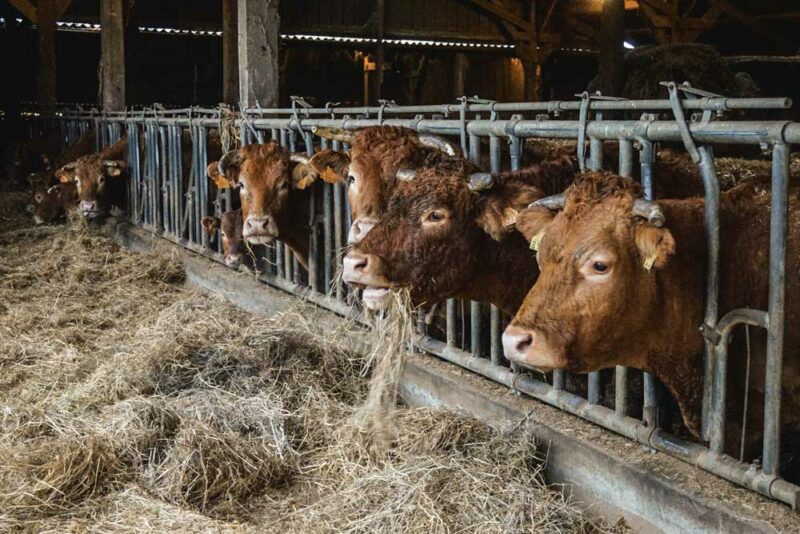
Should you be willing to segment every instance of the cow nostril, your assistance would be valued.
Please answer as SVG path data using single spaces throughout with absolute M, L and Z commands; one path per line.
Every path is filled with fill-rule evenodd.
M 359 258 L 354 264 L 353 268 L 357 271 L 362 273 L 367 272 L 369 265 L 369 256 L 365 256 Z
M 533 336 L 529 333 L 525 333 L 518 338 L 516 344 L 516 351 L 521 354 L 525 354 L 531 347 L 533 342 Z

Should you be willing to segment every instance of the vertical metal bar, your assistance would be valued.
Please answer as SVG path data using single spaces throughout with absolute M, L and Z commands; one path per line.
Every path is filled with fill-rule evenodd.
M 602 140 L 590 137 L 590 156 L 588 166 L 589 170 L 595 171 L 602 168 L 603 159 L 602 155 L 603 149 L 603 144 Z M 600 373 L 596 371 L 588 374 L 588 384 L 587 399 L 590 404 L 598 404 L 600 399 Z M 598 120 L 601 118 L 598 113 Z
M 317 215 L 322 203 L 324 212 L 324 198 L 320 189 L 315 183 L 308 192 L 310 196 L 310 202 L 309 211 L 311 219 L 309 222 L 311 227 L 309 238 L 308 274 L 309 284 L 314 292 L 321 292 L 320 283 L 320 260 L 319 256 L 320 250 L 320 226 Z M 306 147 L 306 155 L 310 157 L 314 154 L 313 137 L 312 132 L 303 132 L 304 143 Z M 324 265 L 329 265 L 328 258 L 323 249 L 323 272 L 324 270 Z M 325 189 L 326 184 L 323 183 L 322 188 Z M 325 287 L 327 291 L 327 281 Z
M 471 346 L 470 344 L 472 356 L 479 357 L 483 354 L 481 344 L 481 317 L 482 307 L 480 302 L 474 301 L 470 301 L 470 308 Z
M 456 300 L 450 297 L 446 302 L 446 342 L 449 347 L 454 347 L 457 338 L 456 313 Z
M 628 409 L 628 369 L 623 366 L 615 366 L 615 413 L 619 416 L 623 416 L 627 415 Z M 633 173 L 633 142 L 626 139 L 619 139 L 619 174 L 622 176 L 631 177 Z M 650 182 L 652 186 L 652 178 Z
M 490 358 L 493 365 L 500 365 L 503 360 L 502 333 L 501 328 L 501 317 L 500 310 L 495 306 L 491 304 L 490 311 Z M 496 136 L 490 136 L 490 172 L 494 174 L 500 172 L 501 168 L 501 152 L 500 139 Z
M 776 143 L 773 147 L 772 176 L 772 203 L 770 227 L 769 300 L 768 310 L 769 324 L 767 342 L 764 427 L 763 471 L 767 476 L 778 475 L 780 456 L 780 428 L 782 365 L 784 349 L 785 313 L 785 265 L 787 242 L 788 205 L 789 149 L 785 143 Z
M 324 259 L 323 276 L 323 286 L 325 294 L 331 294 L 332 288 L 332 277 L 334 237 L 333 219 L 334 215 L 333 197 L 333 193 L 338 184 L 331 184 L 323 183 L 322 186 L 323 191 L 322 195 L 323 213 L 323 255 Z M 330 143 L 328 139 L 320 138 L 320 150 L 324 150 L 328 149 Z
M 199 222 L 201 226 L 200 230 L 202 237 L 202 246 L 207 249 L 209 237 L 202 229 L 202 219 L 209 214 L 208 202 L 209 198 L 208 179 L 206 175 L 207 151 L 207 131 L 205 126 L 198 126 L 199 142 L 198 180 L 200 187 L 200 215 Z

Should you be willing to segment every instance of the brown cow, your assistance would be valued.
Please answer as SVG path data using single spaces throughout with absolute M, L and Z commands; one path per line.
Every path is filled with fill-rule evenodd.
M 35 189 L 32 195 L 32 202 L 26 207 L 32 214 L 36 225 L 46 224 L 57 220 L 65 216 L 68 211 L 77 207 L 78 200 L 77 185 L 73 182 L 53 185 L 47 189 Z
M 368 307 L 379 308 L 385 304 L 390 288 L 408 287 L 415 304 L 430 304 L 454 297 L 493 303 L 505 312 L 513 314 L 530 286 L 539 273 L 527 242 L 512 230 L 517 211 L 546 194 L 564 190 L 574 174 L 574 161 L 566 157 L 553 162 L 547 162 L 513 173 L 504 173 L 494 176 L 476 172 L 475 166 L 460 157 L 438 162 L 435 166 L 418 169 L 412 179 L 402 181 L 396 185 L 385 215 L 364 239 L 345 256 L 343 280 L 364 288 L 364 302 Z M 519 287 L 507 282 L 512 279 L 522 281 Z
M 120 140 L 97 153 L 81 157 L 74 161 L 63 166 L 56 171 L 56 175 L 61 183 L 74 182 L 77 187 L 79 199 L 79 208 L 86 219 L 93 219 L 105 215 L 111 207 L 122 208 L 124 201 L 124 182 L 121 178 L 126 166 L 127 150 L 127 137 L 122 137 Z
M 538 247 L 539 277 L 503 337 L 506 357 L 523 366 L 540 369 L 562 369 L 584 373 L 615 365 L 635 367 L 655 374 L 678 401 L 686 426 L 696 437 L 699 433 L 703 376 L 703 339 L 697 330 L 702 321 L 705 278 L 704 200 L 664 200 L 657 203 L 642 203 L 640 186 L 627 179 L 604 173 L 592 173 L 579 177 L 560 202 L 541 201 L 555 209 L 564 204 L 558 215 L 539 205 L 521 213 L 516 228 Z M 755 183 L 746 183 L 723 194 L 721 208 L 720 313 L 739 308 L 767 309 L 770 194 Z M 794 191 L 791 197 L 787 264 L 786 324 L 795 324 L 800 316 L 800 255 L 796 253 L 800 234 L 800 204 Z M 787 327 L 786 344 L 789 349 L 784 358 L 784 423 L 800 424 L 800 331 Z M 746 349 L 736 338 L 730 352 L 729 386 L 738 392 L 729 394 L 727 441 L 730 448 L 738 439 Z M 757 435 L 763 408 L 764 332 L 753 328 L 750 407 L 748 411 L 749 435 Z
M 241 208 L 223 213 L 221 218 L 209 216 L 203 218 L 202 223 L 211 240 L 215 238 L 218 229 L 220 235 L 224 260 L 226 265 L 231 268 L 236 269 L 241 265 L 243 258 L 248 258 L 245 254 L 246 250 L 243 235 L 243 218 Z
M 396 173 L 402 169 L 415 169 L 424 165 L 431 165 L 437 158 L 457 155 L 461 151 L 442 137 L 417 133 L 409 128 L 390 126 L 376 126 L 353 131 L 316 129 L 315 133 L 322 137 L 346 142 L 352 145 L 349 153 L 326 150 L 320 151 L 310 159 L 309 164 L 314 170 L 316 175 L 322 176 L 329 181 L 338 181 L 346 184 L 352 222 L 348 235 L 348 245 L 358 243 L 377 222 L 385 210 L 388 198 L 396 183 Z
M 303 267 L 307 268 L 309 249 L 309 232 L 310 196 L 312 189 L 308 187 L 316 178 L 307 166 L 308 157 L 301 154 L 291 154 L 276 143 L 246 145 L 239 149 L 230 151 L 218 162 L 211 163 L 208 167 L 208 174 L 220 188 L 239 187 L 243 222 L 243 236 L 246 241 L 255 245 L 267 244 L 278 238 L 290 247 Z

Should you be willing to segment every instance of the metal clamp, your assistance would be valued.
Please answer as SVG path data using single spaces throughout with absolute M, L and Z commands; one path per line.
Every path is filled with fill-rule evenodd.
M 378 99 L 379 107 L 378 114 L 378 123 L 382 125 L 383 123 L 383 117 L 384 111 L 387 106 L 392 107 L 396 106 L 396 102 L 394 100 Z
M 669 82 L 667 85 L 669 93 L 669 98 L 675 120 L 677 124 L 682 140 L 687 151 L 694 162 L 699 163 L 701 157 L 696 145 L 692 137 L 686 120 L 684 115 L 684 111 L 681 105 L 678 90 L 678 86 L 673 82 Z

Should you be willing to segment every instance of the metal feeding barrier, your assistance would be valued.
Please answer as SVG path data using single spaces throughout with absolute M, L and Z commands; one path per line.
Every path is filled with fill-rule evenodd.
M 785 98 L 726 98 L 667 82 L 669 98 L 661 100 L 623 100 L 584 94 L 576 101 L 521 103 L 502 103 L 465 98 L 453 105 L 400 106 L 384 101 L 380 106 L 339 108 L 332 104 L 313 109 L 300 98 L 292 98 L 292 108 L 247 110 L 238 116 L 221 109 L 142 110 L 123 113 L 61 112 L 54 118 L 36 118 L 40 125 L 55 119 L 65 143 L 73 141 L 93 126 L 99 148 L 116 141 L 124 130 L 128 137 L 129 182 L 127 208 L 130 221 L 191 250 L 221 262 L 220 245 L 213 251 L 200 222 L 205 215 L 218 215 L 238 205 L 230 190 L 215 190 L 206 176 L 210 137 L 228 145 L 237 135 L 241 144 L 275 142 L 293 152 L 301 150 L 310 155 L 319 149 L 348 150 L 349 145 L 315 136 L 315 128 L 355 129 L 381 125 L 401 126 L 423 133 L 450 136 L 459 142 L 464 156 L 480 164 L 487 139 L 490 172 L 520 169 L 526 139 L 561 139 L 577 141 L 580 168 L 602 169 L 604 141 L 619 144 L 618 174 L 632 177 L 638 148 L 638 163 L 646 198 L 653 197 L 655 143 L 682 144 L 699 168 L 705 190 L 707 277 L 704 320 L 700 328 L 705 344 L 702 432 L 708 447 L 677 437 L 659 426 L 658 382 L 645 372 L 640 390 L 632 392 L 629 370 L 620 366 L 613 370 L 613 409 L 603 404 L 603 374 L 596 372 L 584 377 L 555 371 L 549 381 L 511 368 L 503 355 L 501 335 L 507 320 L 494 305 L 486 316 L 482 302 L 459 303 L 452 299 L 446 304 L 446 334 L 439 339 L 426 335 L 421 321 L 418 348 L 657 450 L 662 451 L 797 508 L 800 488 L 780 477 L 780 400 L 783 339 L 789 164 L 789 145 L 800 143 L 800 123 L 738 118 L 745 112 L 789 109 L 791 101 Z M 769 306 L 767 310 L 738 309 L 719 317 L 720 193 L 712 147 L 716 144 L 760 146 L 772 152 L 772 196 L 769 277 Z M 354 314 L 346 298 L 349 289 L 335 281 L 350 222 L 345 184 L 316 183 L 311 198 L 308 270 L 303 269 L 288 246 L 280 242 L 257 248 L 259 279 L 345 316 Z M 724 453 L 728 340 L 737 326 L 757 326 L 767 330 L 766 384 L 762 462 L 747 464 Z M 630 392 L 642 397 L 641 408 L 629 413 Z

